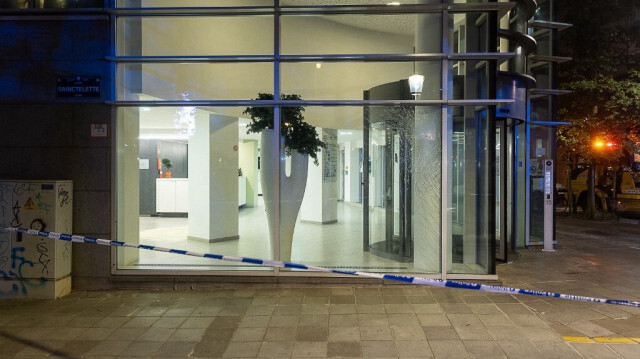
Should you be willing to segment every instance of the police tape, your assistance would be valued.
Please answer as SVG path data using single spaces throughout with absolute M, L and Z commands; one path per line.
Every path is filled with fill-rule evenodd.
M 640 307 L 640 302 L 636 301 L 607 299 L 549 292 L 473 283 L 408 276 L 352 271 L 346 271 L 281 261 L 231 256 L 217 254 L 193 252 L 191 251 L 146 245 L 136 245 L 123 242 L 54 232 L 40 231 L 29 229 L 0 226 L 0 230 L 35 235 L 52 239 L 81 243 L 89 243 L 110 246 L 133 248 L 205 258 L 265 266 L 331 273 L 388 280 L 411 284 L 473 290 L 496 293 L 528 295 L 597 303 L 610 304 L 635 307 Z

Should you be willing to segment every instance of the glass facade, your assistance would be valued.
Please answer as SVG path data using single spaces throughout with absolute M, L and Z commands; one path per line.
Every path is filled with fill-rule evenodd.
M 117 237 L 123 241 L 210 253 L 290 261 L 318 266 L 372 272 L 420 273 L 431 276 L 495 274 L 496 229 L 499 225 L 500 197 L 496 195 L 500 137 L 496 135 L 496 75 L 499 66 L 515 54 L 497 45 L 498 15 L 514 5 L 496 2 L 416 0 L 396 6 L 384 1 L 335 2 L 331 1 L 187 1 L 176 8 L 173 1 L 119 1 L 115 14 L 116 53 L 112 57 L 117 73 Z M 296 272 L 289 270 L 120 248 L 117 254 L 118 270 L 208 271 L 262 275 Z M 298 113 L 324 143 L 315 160 L 285 149 L 280 139 L 292 122 L 291 113 Z M 260 109 L 274 125 L 260 133 L 250 133 L 252 109 Z M 411 91 L 408 79 L 414 74 L 425 76 L 421 91 Z M 260 94 L 273 94 L 269 99 L 259 99 Z

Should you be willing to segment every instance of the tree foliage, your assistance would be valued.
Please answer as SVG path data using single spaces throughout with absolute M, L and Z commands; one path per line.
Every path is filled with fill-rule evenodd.
M 635 5 L 633 0 L 602 1 L 598 0 L 563 0 L 560 7 L 568 18 L 559 20 L 573 23 L 573 27 L 561 33 L 561 50 L 574 59 L 570 62 L 561 66 L 558 71 L 561 88 L 570 90 L 571 94 L 561 96 L 559 100 L 558 117 L 560 121 L 571 122 L 571 125 L 559 128 L 557 136 L 558 144 L 558 156 L 574 165 L 578 163 L 598 163 L 610 165 L 628 164 L 633 153 L 639 151 L 640 137 L 640 74 L 638 65 L 640 52 L 635 51 L 638 39 L 635 35 L 639 29 L 625 18 Z M 614 143 L 611 147 L 595 148 L 592 143 L 597 140 Z
M 557 136 L 560 156 L 574 165 L 580 162 L 614 165 L 629 163 L 632 153 L 640 151 L 640 137 L 640 72 L 633 71 L 625 78 L 620 80 L 602 75 L 596 76 L 592 79 L 584 79 L 575 81 L 564 85 L 573 92 L 561 98 L 558 114 L 561 121 L 569 121 L 572 125 L 560 127 Z M 611 147 L 598 148 L 593 146 L 596 140 L 612 143 Z
M 317 154 L 321 149 L 326 148 L 326 144 L 320 140 L 315 127 L 304 121 L 304 107 L 300 106 L 281 106 L 281 135 L 284 136 L 286 154 L 290 155 L 292 150 L 295 150 L 302 154 L 306 154 L 313 158 L 314 164 L 319 165 Z M 266 129 L 274 129 L 274 112 L 272 106 L 263 107 L 255 106 L 253 107 L 247 107 L 242 114 L 248 114 L 252 120 L 247 127 L 247 133 L 259 133 Z M 281 94 L 281 100 L 286 101 L 292 101 L 301 100 L 300 96 L 296 94 Z M 273 100 L 275 95 L 267 93 L 259 93 L 255 100 Z

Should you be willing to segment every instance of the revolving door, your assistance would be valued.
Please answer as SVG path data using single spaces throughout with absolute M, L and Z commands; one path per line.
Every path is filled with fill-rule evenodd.
M 363 177 L 363 189 L 366 194 L 364 204 L 365 208 L 364 215 L 364 249 L 377 256 L 401 262 L 413 262 L 412 210 L 412 144 L 415 114 L 414 108 L 410 106 L 397 106 L 395 107 L 368 107 L 365 112 L 364 141 L 364 163 L 368 165 L 368 170 Z M 411 98 L 406 80 L 375 87 L 364 93 L 366 99 L 402 99 Z

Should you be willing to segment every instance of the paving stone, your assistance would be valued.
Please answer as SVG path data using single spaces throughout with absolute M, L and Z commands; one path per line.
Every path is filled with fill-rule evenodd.
M 454 327 L 450 326 L 449 327 L 441 326 L 437 326 L 431 327 L 427 326 L 423 326 L 423 328 L 425 335 L 428 340 L 455 340 L 459 339 L 458 334 Z
M 389 325 L 394 326 L 419 326 L 420 323 L 417 317 L 414 313 L 392 313 L 387 315 L 388 321 L 389 321 Z
M 252 305 L 247 308 L 246 315 L 251 316 L 268 316 L 272 315 L 276 307 L 277 306 L 271 305 Z
M 640 358 L 640 344 L 607 344 L 608 347 L 623 358 L 628 359 Z
M 153 323 L 152 327 L 165 328 L 177 328 L 184 323 L 187 318 L 188 317 L 170 316 L 168 317 L 163 317 L 159 318 L 156 322 Z
M 283 315 L 279 316 L 275 316 L 271 317 L 271 319 L 268 325 L 270 327 L 288 327 L 297 326 L 299 321 L 299 315 Z
M 513 357 L 534 358 L 540 357 L 541 353 L 537 350 L 535 345 L 530 342 L 526 341 L 511 341 L 500 340 L 498 343 L 502 349 L 509 357 Z
M 360 328 L 355 326 L 349 327 L 345 327 L 339 326 L 341 327 L 329 327 L 329 331 L 328 340 L 329 342 L 338 341 L 361 341 Z
M 158 341 L 163 342 L 167 340 L 174 333 L 176 329 L 172 328 L 165 328 L 153 327 L 148 329 L 143 333 L 139 336 L 138 336 L 136 340 L 141 341 Z
M 429 340 L 429 344 L 434 355 L 438 358 L 470 358 L 470 355 L 466 348 L 461 340 Z
M 519 303 L 500 303 L 496 304 L 499 309 L 504 313 L 510 316 L 513 315 L 532 315 L 533 313 L 530 308 L 518 302 Z
M 229 341 L 233 335 L 235 329 L 231 328 L 221 328 L 209 327 L 204 333 L 202 339 L 212 341 Z
M 304 314 L 329 314 L 329 305 L 324 304 L 316 305 L 312 305 L 303 305 L 302 308 L 301 313 Z
M 527 339 L 534 342 L 537 341 L 544 341 L 545 343 L 557 341 L 562 341 L 562 337 L 554 330 L 550 328 L 524 327 L 523 328 L 519 328 Z
M 396 348 L 397 353 L 399 357 L 430 357 L 434 355 L 427 341 L 425 340 L 403 340 L 395 342 Z
M 481 340 L 463 340 L 463 343 L 467 349 L 470 355 L 475 358 L 500 358 L 507 356 L 497 343 L 493 341 Z
M 362 340 L 393 340 L 393 338 L 390 327 L 385 326 L 360 326 L 360 335 Z
M 75 328 L 61 327 L 56 330 L 50 332 L 47 339 L 64 340 L 73 340 L 78 338 L 87 328 Z
M 360 341 L 335 341 L 333 342 L 329 342 L 327 346 L 327 357 L 339 357 L 343 358 L 348 357 L 362 357 L 362 349 Z
M 364 357 L 397 357 L 397 352 L 395 342 L 390 340 L 378 340 L 374 341 L 366 340 L 361 341 L 362 351 Z
M 255 357 L 258 355 L 262 342 L 230 342 L 225 351 L 222 357 L 239 358 L 244 358 Z
M 380 304 L 376 304 L 372 305 L 358 305 L 356 306 L 358 314 L 386 314 L 386 309 L 384 305 Z
M 218 315 L 218 314 L 222 308 L 221 307 L 213 306 L 198 306 L 191 314 L 191 316 L 214 316 Z
M 67 344 L 63 345 L 53 353 L 60 356 L 69 355 L 67 356 L 76 355 L 98 356 L 100 355 L 105 356 L 112 355 L 116 356 L 123 352 L 133 341 L 104 341 L 102 342 L 96 342 L 93 347 L 87 350 L 82 353 L 73 353 L 69 351 Z
M 239 316 L 244 315 L 247 309 L 246 307 L 234 306 L 228 306 L 220 309 L 220 310 L 217 315 L 228 316 Z
M 607 336 L 615 336 L 615 333 L 609 330 L 594 323 L 585 321 L 580 321 L 582 322 L 578 322 L 570 324 L 568 326 L 582 333 L 586 336 L 590 337 Z
M 447 315 L 443 314 L 419 314 L 417 316 L 420 323 L 423 327 L 443 326 L 447 327 L 452 325 Z
M 400 341 L 415 340 L 426 340 L 426 336 L 422 327 L 418 325 L 411 326 L 392 326 L 391 329 L 394 340 Z
M 355 314 L 357 313 L 357 309 L 355 304 L 331 304 L 329 307 L 329 311 L 330 315 L 349 314 Z
M 300 305 L 280 305 L 275 307 L 273 315 L 297 315 L 301 314 L 302 310 L 302 306 Z
M 338 314 L 334 315 L 332 313 L 329 317 L 329 327 L 350 326 L 358 326 L 358 315 L 354 314 Z
M 397 313 L 414 313 L 414 310 L 412 304 L 386 304 L 384 305 L 386 313 L 390 314 Z
M 476 314 L 477 317 L 485 327 L 512 327 L 516 325 L 506 316 L 501 314 Z
M 122 325 L 123 328 L 148 328 L 152 326 L 159 318 L 160 317 L 134 317 Z
M 290 357 L 293 350 L 293 341 L 282 341 L 278 342 L 263 342 L 258 353 L 258 357 L 281 358 L 286 358 Z
M 473 314 L 480 315 L 504 315 L 504 313 L 494 304 L 467 304 L 467 305 L 471 310 Z
M 413 304 L 414 312 L 417 314 L 443 314 L 444 310 L 442 309 L 441 305 L 434 303 L 430 303 L 428 304 Z
M 356 300 L 356 299 L 355 295 L 332 295 L 330 298 L 330 303 L 333 304 L 355 304 Z
M 546 342 L 541 345 L 538 345 L 536 348 L 542 355 L 543 358 L 560 358 L 564 359 L 583 358 L 577 351 L 573 349 L 569 343 L 562 341 L 560 342 Z
M 215 317 L 191 317 L 187 319 L 180 325 L 180 328 L 190 329 L 194 329 L 199 328 L 205 329 L 210 326 L 213 321 L 214 321 Z
M 298 326 L 294 327 L 270 327 L 266 329 L 264 340 L 267 341 L 295 341 L 297 334 Z
M 304 314 L 300 316 L 299 326 L 328 326 L 329 318 L 329 314 Z
M 599 343 L 572 343 L 571 346 L 577 351 L 585 358 L 590 359 L 601 359 L 620 358 L 616 352 L 608 347 L 607 345 Z
M 160 348 L 163 344 L 163 342 L 151 341 L 134 341 L 118 355 L 132 356 L 149 358 L 153 356 Z
M 261 316 L 253 315 L 245 315 L 238 325 L 238 327 L 266 327 L 268 326 L 271 319 L 271 316 L 265 315 L 259 315 Z
M 111 335 L 106 338 L 107 341 L 116 340 L 114 341 L 123 340 L 135 340 L 141 335 L 149 329 L 147 328 L 121 328 L 114 330 Z
M 175 330 L 171 336 L 166 340 L 171 341 L 196 341 L 201 339 L 205 333 L 205 329 L 182 329 L 180 328 Z
M 484 327 L 482 323 L 475 314 L 447 314 L 448 319 L 454 327 L 467 327 L 469 326 Z
M 176 357 L 187 358 L 192 352 L 193 354 L 197 342 L 190 342 L 184 341 L 182 342 L 166 342 L 162 344 L 154 354 L 155 357 Z
M 234 333 L 230 341 L 263 341 L 266 332 L 266 328 L 238 328 Z
M 547 328 L 550 326 L 542 320 L 536 315 L 508 315 L 509 320 L 513 322 L 516 326 L 523 327 L 528 327 Z
M 368 296 L 360 295 L 356 295 L 356 304 L 361 305 L 378 305 L 383 303 L 382 301 L 382 297 L 378 295 L 373 296 L 369 295 Z
M 302 303 L 308 305 L 328 305 L 329 303 L 329 296 L 305 296 Z
M 407 298 L 410 304 L 435 304 L 437 303 L 436 299 L 431 296 L 430 294 L 425 294 L 427 295 L 413 296 L 408 296 Z
M 293 358 L 326 358 L 327 356 L 328 342 L 294 342 L 294 345 L 292 355 Z
M 389 322 L 386 314 L 358 314 L 358 322 L 361 327 L 372 326 L 388 326 Z
M 225 341 L 210 341 L 204 340 L 198 343 L 197 343 L 194 349 L 193 354 L 194 357 L 211 358 L 219 358 L 223 356 L 227 349 L 229 342 Z M 172 342 L 168 342 L 168 344 Z
M 328 338 L 328 327 L 324 326 L 299 326 L 298 328 L 296 340 L 302 342 L 326 342 Z
M 493 338 L 490 334 L 485 327 L 481 327 L 473 326 L 467 327 L 461 326 L 463 327 L 455 327 L 459 337 L 463 340 L 493 340 Z
M 28 344 L 15 341 L 8 342 L 0 341 L 1 355 L 10 356 L 15 353 L 16 357 L 21 356 L 29 357 L 38 356 L 44 356 L 46 357 L 50 355 L 65 344 L 65 341 L 51 340 L 40 340 L 36 343 Z
M 442 308 L 444 313 L 449 314 L 472 314 L 472 311 L 470 307 L 465 303 L 443 303 L 440 305 Z
M 345 287 L 339 286 L 341 287 L 337 287 L 331 288 L 330 293 L 331 296 L 346 295 L 351 295 L 351 296 L 355 295 L 355 291 L 353 287 Z
M 169 308 L 163 315 L 163 316 L 168 317 L 187 317 L 191 315 L 196 309 L 195 307 L 183 307 L 181 308 Z

